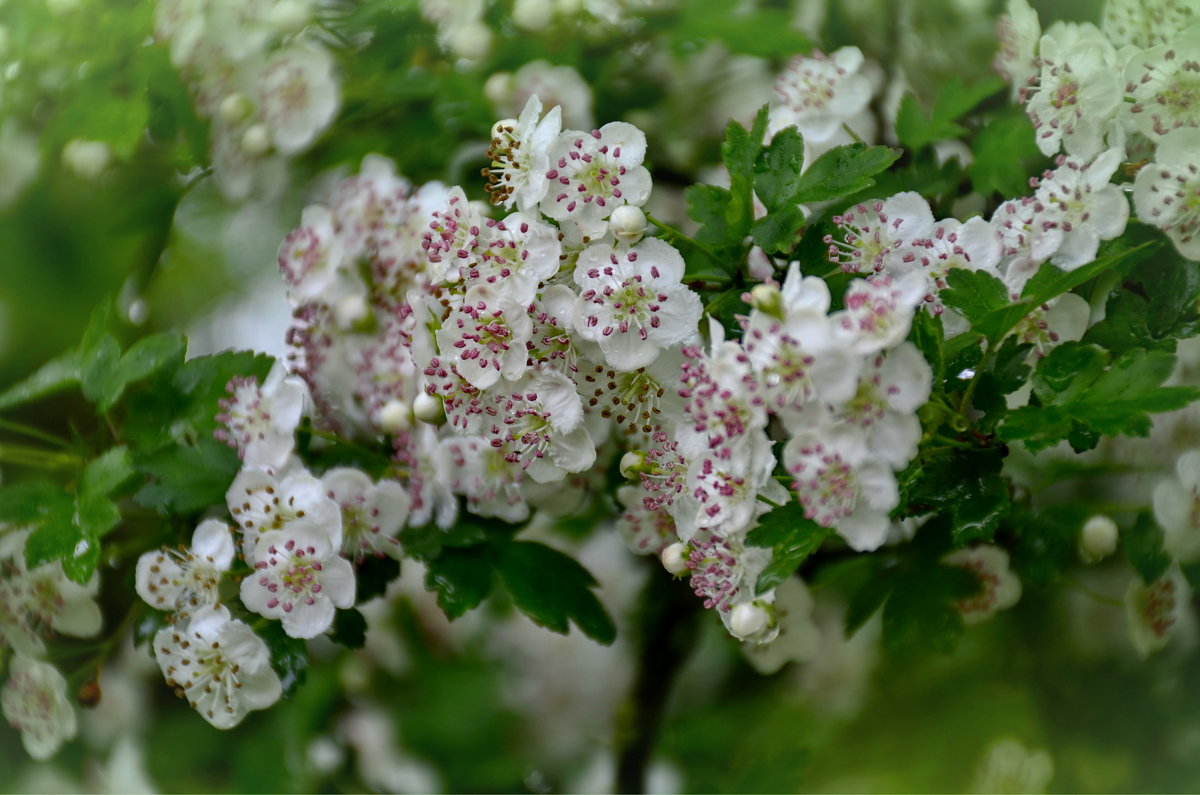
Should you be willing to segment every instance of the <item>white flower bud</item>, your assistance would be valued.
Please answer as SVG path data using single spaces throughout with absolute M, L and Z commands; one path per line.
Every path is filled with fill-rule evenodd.
M 665 569 L 673 575 L 680 575 L 687 571 L 687 564 L 688 558 L 686 545 L 680 542 L 676 542 L 667 546 L 662 552 L 660 557 Z
M 361 294 L 355 293 L 341 297 L 334 305 L 334 317 L 338 326 L 343 329 L 350 329 L 367 317 L 369 310 L 365 297 Z
M 381 429 L 388 433 L 396 433 L 406 430 L 411 427 L 410 414 L 409 408 L 403 403 L 395 399 L 391 399 L 380 409 L 379 418 Z
M 622 205 L 613 211 L 610 217 L 610 229 L 617 240 L 626 243 L 633 243 L 641 238 L 647 228 L 647 219 L 641 208 L 630 205 Z
M 300 31 L 309 21 L 312 15 L 307 0 L 278 0 L 268 13 L 267 22 L 279 33 L 285 35 Z
M 518 123 L 517 119 L 508 118 L 498 120 L 494 123 L 491 129 L 491 137 L 494 139 L 502 137 L 506 132 L 510 132 L 515 129 Z
M 111 149 L 107 143 L 99 141 L 91 141 L 76 138 L 67 143 L 62 152 L 62 158 L 65 165 L 79 177 L 89 180 L 95 180 L 105 171 L 109 164 L 111 157 Z
M 769 617 L 766 611 L 757 604 L 747 603 L 741 603 L 734 607 L 730 620 L 730 629 L 734 635 L 743 640 L 751 638 L 761 633 L 768 625 Z
M 629 480 L 635 480 L 640 467 L 644 464 L 645 458 L 643 454 L 633 451 L 629 451 L 624 454 L 620 460 L 619 469 L 621 476 Z
M 512 12 L 512 19 L 517 26 L 527 31 L 536 32 L 545 29 L 552 19 L 554 10 L 551 0 L 516 0 Z
M 1083 526 L 1078 544 L 1078 548 L 1081 559 L 1086 563 L 1095 563 L 1111 555 L 1116 549 L 1118 541 L 1118 526 L 1111 518 L 1105 515 L 1099 514 L 1088 519 Z
M 271 149 L 271 139 L 270 134 L 265 124 L 260 123 L 248 127 L 242 137 L 241 144 L 244 152 L 253 157 L 265 155 Z
M 439 398 L 422 391 L 416 396 L 413 406 L 413 412 L 417 419 L 423 422 L 434 425 L 442 425 L 446 419 L 443 403 Z
M 449 38 L 448 45 L 450 50 L 456 57 L 471 61 L 479 60 L 487 55 L 491 48 L 493 34 L 491 30 L 485 23 L 475 20 L 462 25 L 455 30 Z
M 752 306 L 767 314 L 782 319 L 783 312 L 781 291 L 777 285 L 763 283 L 754 286 L 750 292 Z
M 242 92 L 232 92 L 221 101 L 219 108 L 220 117 L 229 124 L 237 124 L 248 118 L 253 109 L 252 103 Z
M 511 99 L 514 89 L 514 76 L 508 72 L 496 72 L 489 76 L 485 83 L 483 91 L 484 95 L 493 106 L 503 106 Z M 495 129 L 494 125 L 493 134 Z

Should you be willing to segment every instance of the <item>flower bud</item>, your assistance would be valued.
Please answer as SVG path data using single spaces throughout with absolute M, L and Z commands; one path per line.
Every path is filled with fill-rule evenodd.
M 537 32 L 546 28 L 552 19 L 554 10 L 551 0 L 516 0 L 512 12 L 512 19 L 516 25 L 526 31 Z
M 629 451 L 624 454 L 620 460 L 619 469 L 621 476 L 629 480 L 635 480 L 645 460 L 645 456 L 639 452 Z
M 734 607 L 730 620 L 730 629 L 734 635 L 743 640 L 751 638 L 761 633 L 767 626 L 769 622 L 769 616 L 765 610 L 757 604 L 747 603 L 741 603 Z
M 334 304 L 334 317 L 338 326 L 343 329 L 350 329 L 354 327 L 367 317 L 369 309 L 364 296 L 356 292 L 342 297 Z
M 409 408 L 399 400 L 391 399 L 381 407 L 379 415 L 379 421 L 381 429 L 388 433 L 395 433 L 404 431 L 411 427 L 410 414 Z
M 251 126 L 244 131 L 241 142 L 243 151 L 249 156 L 254 157 L 265 155 L 271 149 L 271 141 L 269 132 L 265 124 L 260 123 Z
M 508 118 L 498 120 L 494 123 L 491 129 L 491 135 L 492 139 L 503 138 L 507 133 L 511 133 L 516 127 L 518 123 L 516 119 Z
M 221 119 L 230 124 L 237 124 L 248 118 L 253 109 L 252 103 L 243 93 L 235 91 L 223 98 L 219 106 L 219 112 Z
M 782 296 L 779 287 L 773 284 L 762 283 L 754 286 L 750 292 L 750 303 L 758 310 L 777 318 L 782 318 L 783 313 Z
M 416 397 L 413 404 L 413 411 L 416 418 L 422 422 L 434 425 L 442 425 L 446 419 L 443 403 L 441 399 L 422 391 Z
M 487 55 L 491 48 L 493 35 L 491 29 L 481 21 L 471 21 L 457 27 L 449 37 L 448 44 L 450 50 L 458 58 L 471 61 L 479 60 Z
M 97 179 L 108 167 L 111 157 L 111 149 L 106 142 L 85 140 L 76 138 L 67 143 L 62 152 L 62 158 L 65 165 L 80 178 L 91 180 Z
M 483 92 L 488 101 L 494 106 L 501 106 L 508 102 L 512 97 L 515 89 L 514 84 L 515 80 L 512 74 L 508 72 L 495 72 L 485 81 Z M 493 125 L 493 138 L 497 126 Z M 505 120 L 511 123 L 515 125 L 515 120 Z
M 285 35 L 291 34 L 299 31 L 310 21 L 311 13 L 307 0 L 278 0 L 268 13 L 267 22 L 279 33 Z
M 1079 555 L 1085 563 L 1095 563 L 1109 556 L 1116 550 L 1118 539 L 1118 528 L 1115 522 L 1106 515 L 1098 514 L 1088 519 L 1083 525 L 1078 544 Z
M 683 575 L 687 570 L 687 564 L 688 558 L 686 545 L 680 542 L 676 542 L 667 546 L 662 552 L 660 557 L 665 569 L 673 575 Z
M 626 243 L 633 243 L 641 238 L 647 228 L 647 219 L 641 208 L 630 205 L 622 205 L 613 211 L 610 218 L 610 229 L 617 240 Z

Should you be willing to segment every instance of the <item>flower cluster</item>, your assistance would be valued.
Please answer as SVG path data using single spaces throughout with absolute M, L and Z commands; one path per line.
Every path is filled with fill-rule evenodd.
M 218 183 L 226 196 L 239 201 L 256 191 L 269 194 L 282 187 L 283 158 L 305 151 L 332 121 L 340 105 L 340 85 L 331 53 L 314 31 L 314 10 L 306 0 L 160 0 L 156 9 L 155 36 L 170 46 L 171 60 L 189 82 L 198 112 L 212 123 L 212 160 Z
M 1108 2 L 1101 24 L 1056 22 L 1043 33 L 1036 12 L 1023 0 L 1011 0 L 1000 27 L 1006 48 L 997 66 L 1017 87 L 1037 132 L 1037 145 L 1047 156 L 1062 151 L 1077 164 L 1081 174 L 1069 186 L 1077 190 L 1095 189 L 1110 178 L 1101 174 L 1126 159 L 1148 161 L 1138 172 L 1134 187 L 1134 205 L 1139 221 L 1161 228 L 1186 258 L 1200 258 L 1200 176 L 1193 156 L 1200 139 L 1200 26 L 1190 4 Z M 1068 249 L 1083 243 L 1077 234 Z M 1090 162 L 1095 173 L 1084 175 Z M 1095 230 L 1104 239 L 1111 235 Z

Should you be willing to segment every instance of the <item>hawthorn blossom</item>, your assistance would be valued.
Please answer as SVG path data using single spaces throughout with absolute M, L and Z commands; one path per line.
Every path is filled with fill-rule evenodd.
M 1046 207 L 1033 196 L 1005 201 L 1000 204 L 994 212 L 989 222 L 999 235 L 1001 246 L 1001 259 L 1000 268 L 1004 275 L 1004 280 L 1010 291 L 1018 293 L 1040 265 L 1049 259 L 1058 249 L 1062 241 L 1063 231 L 1054 221 L 1053 217 L 1043 215 Z
M 1107 0 L 1103 5 L 1101 28 L 1116 48 L 1134 44 L 1139 49 L 1148 48 L 1168 42 L 1200 17 L 1200 11 L 1191 0 Z
M 844 403 L 837 412 L 840 419 L 862 430 L 872 455 L 883 461 L 896 470 L 903 469 L 916 454 L 922 428 L 915 412 L 929 399 L 932 386 L 932 371 L 919 350 L 909 342 L 904 342 L 885 353 L 874 354 L 865 361 L 854 396 Z
M 445 480 L 453 494 L 463 495 L 472 514 L 483 517 L 495 517 L 510 523 L 520 522 L 528 518 L 530 510 L 521 487 L 525 471 L 508 460 L 508 452 L 502 447 L 493 446 L 488 438 L 480 436 L 467 437 L 444 439 L 442 443 L 449 465 Z
M 153 652 L 166 680 L 206 720 L 217 729 L 229 729 L 239 724 L 248 712 L 267 708 L 276 702 L 282 694 L 282 683 L 270 664 L 270 654 L 265 642 L 245 623 L 231 617 L 227 608 L 219 604 L 204 608 L 192 615 L 186 627 L 168 627 L 158 631 L 153 640 Z
M 693 439 L 684 486 L 693 500 L 672 507 L 680 540 L 689 540 L 698 528 L 705 528 L 724 536 L 747 531 L 755 518 L 770 507 L 757 499 L 761 495 L 776 504 L 787 501 L 788 493 L 772 476 L 777 462 L 769 439 L 763 431 L 756 430 L 728 445 L 711 446 L 706 440 L 689 434 Z M 685 503 L 691 510 L 681 510 Z
M 848 286 L 844 302 L 845 308 L 831 315 L 831 319 L 838 325 L 851 350 L 857 354 L 867 355 L 895 346 L 908 335 L 916 308 L 924 299 L 926 286 L 923 273 L 910 271 L 896 278 L 882 273 L 867 279 L 856 279 Z
M 1019 599 L 1022 591 L 1020 580 L 1009 569 L 1009 555 L 1004 549 L 990 545 L 981 545 L 974 547 L 961 549 L 947 555 L 942 560 L 943 564 L 963 568 L 970 572 L 980 581 L 980 591 L 954 603 L 965 624 L 976 624 L 988 619 L 996 612 L 1014 606 Z
M 223 574 L 229 571 L 235 552 L 232 530 L 223 521 L 208 519 L 199 524 L 194 532 L 190 548 L 179 550 L 167 548 L 145 553 L 138 558 L 135 575 L 135 588 L 139 596 L 152 607 L 161 611 L 190 613 L 219 601 L 218 588 Z
M 0 547 L 0 645 L 6 644 L 23 654 L 39 656 L 46 651 L 42 635 L 48 631 L 73 637 L 92 637 L 98 633 L 102 624 L 102 616 L 95 599 L 99 589 L 99 578 L 95 573 L 84 586 L 66 577 L 60 560 L 54 560 L 31 569 L 27 568 L 24 546 L 31 531 L 7 529 Z
M 1103 149 L 1102 139 L 1106 124 L 1114 118 L 1122 102 L 1122 84 L 1116 68 L 1117 56 L 1113 46 L 1095 26 L 1086 24 L 1049 31 L 1042 36 L 1039 46 L 1040 72 L 1037 89 L 1028 100 L 1027 110 L 1036 131 L 1036 143 L 1043 154 L 1054 155 L 1061 147 L 1069 155 L 1088 161 Z
M 1001 236 L 993 226 L 979 217 L 973 217 L 964 223 L 954 219 L 945 219 L 935 224 L 929 237 L 915 242 L 893 267 L 892 272 L 898 274 L 911 269 L 922 273 L 926 282 L 925 308 L 936 315 L 941 315 L 945 308 L 939 296 L 940 292 L 948 286 L 948 277 L 951 271 L 957 268 L 980 271 L 999 277 L 998 265 L 1002 254 Z
M 796 432 L 784 448 L 783 458 L 786 469 L 793 477 L 792 488 L 804 509 L 806 517 L 825 527 L 834 528 L 856 551 L 871 551 L 881 546 L 888 537 L 890 526 L 888 514 L 899 502 L 898 487 L 891 468 L 871 453 L 860 431 L 850 426 L 837 424 L 826 427 L 816 426 Z
M 1129 204 L 1121 188 L 1109 181 L 1122 161 L 1123 151 L 1111 147 L 1087 164 L 1070 158 L 1060 158 L 1058 169 L 1045 174 L 1035 194 L 1035 201 L 1042 206 L 1039 216 L 1062 232 L 1056 248 L 1049 261 L 1064 270 L 1072 270 L 1094 260 L 1101 241 L 1115 238 L 1124 231 L 1129 215 Z
M 997 35 L 1002 45 L 993 62 L 995 70 L 1011 84 L 1010 99 L 1015 100 L 1040 72 L 1036 57 L 1037 47 L 1042 34 L 1038 15 L 1026 0 L 1008 0 L 1005 13 L 997 20 Z
M 319 298 L 333 285 L 348 258 L 343 238 L 335 232 L 333 215 L 328 208 L 322 205 L 311 205 L 302 210 L 301 225 L 288 233 L 278 251 L 278 265 L 288 286 L 289 297 L 295 306 Z
M 450 188 L 441 207 L 432 213 L 432 219 L 422 237 L 422 247 L 433 266 L 433 281 L 456 281 L 463 277 L 463 268 L 473 266 L 478 260 L 481 233 L 485 219 L 482 209 L 468 200 L 462 187 L 457 186 Z
M 67 691 L 67 681 L 53 665 L 32 658 L 18 652 L 11 661 L 8 679 L 0 693 L 0 707 L 9 724 L 20 732 L 24 748 L 33 759 L 43 761 L 53 756 L 66 741 L 77 734 L 77 718 Z
M 474 284 L 466 292 L 462 305 L 449 316 L 437 333 L 437 343 L 441 354 L 452 361 L 458 373 L 476 389 L 487 389 L 501 379 L 516 380 L 525 372 L 527 364 L 526 343 L 531 339 L 532 325 L 527 304 L 523 305 L 498 288 L 488 284 Z
M 1163 136 L 1156 151 L 1155 160 L 1141 169 L 1135 179 L 1133 196 L 1134 204 L 1139 220 L 1158 227 L 1171 239 L 1179 253 L 1188 259 L 1200 260 L 1200 168 L 1195 153 L 1200 150 L 1200 128 L 1181 128 Z
M 359 469 L 340 467 L 328 471 L 320 478 L 328 496 L 341 507 L 343 535 L 341 552 L 350 558 L 361 558 L 371 555 L 385 555 L 398 559 L 401 555 L 400 542 L 395 536 L 408 517 L 411 499 L 401 484 L 393 480 L 384 480 L 374 483 Z
M 578 387 L 586 409 L 615 424 L 617 433 L 624 437 L 632 448 L 641 449 L 647 446 L 652 435 L 657 431 L 672 427 L 681 416 L 683 404 L 677 390 L 683 355 L 676 349 L 672 348 L 667 350 L 650 366 L 627 372 L 615 370 L 602 364 L 583 363 L 578 370 Z
M 552 370 L 532 372 L 493 397 L 496 414 L 484 433 L 492 447 L 503 452 L 504 461 L 519 467 L 539 484 L 561 480 L 566 474 L 583 471 L 595 463 L 596 451 L 583 421 L 583 408 L 574 384 L 567 376 Z
M 742 650 L 751 666 L 762 675 L 773 674 L 790 661 L 804 663 L 815 659 L 821 648 L 821 633 L 813 618 L 814 601 L 804 582 L 797 576 L 791 576 L 780 583 L 775 590 L 774 619 L 778 626 L 778 635 L 769 643 L 743 643 Z
M 1163 546 L 1175 558 L 1184 563 L 1190 563 L 1200 557 L 1200 448 L 1185 451 L 1176 461 L 1173 474 L 1158 484 L 1153 493 L 1153 505 L 1155 517 L 1164 532 Z
M 255 562 L 256 541 L 261 533 L 283 529 L 290 524 L 301 521 L 319 528 L 326 533 L 332 547 L 341 547 L 342 535 L 341 510 L 337 503 L 327 496 L 321 482 L 305 469 L 278 477 L 259 468 L 244 467 L 227 490 L 226 499 L 230 512 L 242 531 L 242 553 L 249 563 Z
M 337 608 L 352 608 L 355 598 L 355 578 L 351 563 L 341 557 L 325 530 L 309 521 L 300 520 L 290 524 L 282 530 L 271 530 L 258 535 L 252 556 L 254 571 L 242 580 L 241 599 L 248 609 L 265 617 L 281 620 L 286 633 L 293 638 L 311 638 L 326 631 L 332 624 Z
M 617 533 L 629 550 L 635 554 L 640 554 L 660 556 L 665 548 L 677 539 L 675 523 L 667 510 L 646 507 L 642 489 L 629 485 L 623 485 L 617 489 L 617 500 L 624 509 L 618 518 L 616 526 Z
M 909 191 L 897 194 L 885 200 L 859 204 L 832 218 L 832 222 L 841 229 L 843 241 L 827 235 L 824 240 L 828 247 L 828 260 L 849 273 L 873 273 L 887 270 L 902 254 L 901 250 L 906 244 L 925 239 L 933 232 L 934 219 L 927 201 L 916 192 Z
M 332 121 L 340 106 L 340 89 L 334 74 L 334 60 L 324 48 L 312 42 L 295 45 L 276 51 L 267 62 L 258 79 L 257 91 L 261 110 L 270 130 L 272 141 L 279 152 L 286 154 L 295 154 L 307 148 Z
M 1166 646 L 1174 637 L 1192 631 L 1194 619 L 1189 603 L 1192 595 L 1192 590 L 1176 565 L 1172 565 L 1164 574 L 1152 583 L 1146 584 L 1138 576 L 1132 579 L 1125 595 L 1126 624 L 1130 640 L 1140 656 L 1144 658 Z
M 1158 139 L 1175 129 L 1183 127 L 1200 127 L 1200 25 L 1196 25 L 1169 43 L 1149 48 L 1130 59 L 1125 71 L 1127 93 L 1132 95 L 1135 102 L 1129 109 L 1138 130 L 1148 137 Z
M 288 377 L 286 370 L 278 362 L 272 369 L 261 389 L 255 377 L 233 377 L 225 387 L 230 397 L 219 401 L 221 412 L 216 415 L 216 421 L 223 426 L 214 432 L 215 437 L 237 451 L 244 465 L 277 470 L 285 465 L 294 447 L 294 432 L 299 423 L 303 409 L 304 389 L 302 381 L 296 377 Z
M 682 367 L 680 395 L 685 401 L 685 412 L 688 425 L 705 447 L 727 447 L 735 445 L 748 436 L 752 430 L 765 428 L 768 420 L 766 406 L 748 356 L 737 342 L 725 340 L 722 325 L 710 316 L 709 322 L 711 347 L 708 355 L 692 345 L 683 350 L 687 360 Z
M 492 139 L 487 155 L 492 164 L 482 172 L 489 182 L 486 188 L 493 204 L 502 204 L 507 210 L 515 205 L 520 212 L 529 212 L 541 202 L 551 184 L 547 176 L 550 166 L 550 152 L 561 130 L 561 108 L 556 105 L 542 117 L 542 102 L 534 93 L 529 98 L 516 121 L 508 119 L 497 122 L 492 129 Z
M 745 545 L 740 535 L 720 536 L 703 529 L 686 544 L 686 568 L 690 573 L 689 586 L 702 601 L 704 609 L 714 609 L 723 614 L 731 612 L 738 597 L 753 599 L 757 577 L 770 561 L 772 552 L 766 548 Z
M 1065 293 L 1032 310 L 1010 332 L 1024 344 L 1034 345 L 1033 354 L 1039 357 L 1046 355 L 1052 348 L 1063 342 L 1082 339 L 1087 327 L 1090 311 L 1087 301 L 1075 293 Z
M 574 310 L 574 328 L 583 339 L 598 343 L 607 363 L 616 370 L 629 371 L 650 365 L 667 348 L 681 342 L 694 334 L 701 312 L 699 296 L 682 284 L 685 264 L 678 251 L 659 238 L 647 238 L 630 248 L 612 248 L 603 244 L 592 245 L 579 254 L 573 278 L 581 291 Z
M 873 94 L 872 86 L 868 78 L 859 73 L 864 61 L 862 51 L 857 47 L 847 45 L 828 55 L 815 49 L 809 56 L 796 56 L 776 80 L 774 90 L 780 100 L 776 114 L 779 128 L 794 123 L 807 143 L 810 138 L 814 143 L 823 142 L 841 131 L 842 124 L 852 119 L 866 107 Z
M 551 185 L 540 203 L 542 212 L 556 221 L 573 225 L 584 242 L 604 234 L 606 220 L 614 209 L 625 204 L 642 205 L 648 198 L 651 188 L 651 178 L 648 170 L 641 165 L 646 151 L 645 133 L 632 125 L 622 122 L 611 122 L 590 133 L 570 130 L 562 132 L 551 151 L 550 168 L 545 174 Z

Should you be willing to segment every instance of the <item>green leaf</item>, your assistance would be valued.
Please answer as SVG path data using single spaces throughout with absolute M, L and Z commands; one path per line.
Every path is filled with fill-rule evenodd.
M 909 338 L 918 349 L 929 364 L 933 373 L 933 382 L 936 390 L 942 383 L 945 371 L 944 332 L 942 320 L 928 312 L 919 311 L 914 316 Z
M 1200 390 L 1192 387 L 1161 387 L 1174 369 L 1175 356 L 1165 351 L 1128 350 L 1110 364 L 1108 353 L 1097 346 L 1065 342 L 1040 361 L 1033 379 L 1035 395 L 1043 405 L 1023 407 L 1011 412 L 999 431 L 1006 440 L 1023 440 L 1032 451 L 1043 448 L 1074 434 L 1078 440 L 1086 439 L 1086 434 L 1147 436 L 1151 426 L 1149 414 L 1181 408 L 1200 397 Z M 1076 423 L 1084 427 L 1076 431 Z
M 752 128 L 748 130 L 732 119 L 727 126 L 721 148 L 722 158 L 730 177 L 729 200 L 725 208 L 724 217 L 727 227 L 726 244 L 736 244 L 747 234 L 753 220 L 753 199 L 754 167 L 762 150 L 767 120 L 767 106 L 759 110 Z
M 758 519 L 758 525 L 747 536 L 746 544 L 773 549 L 772 561 L 757 578 L 755 594 L 761 594 L 774 588 L 788 577 L 833 534 L 833 530 L 819 525 L 805 517 L 803 507 L 793 501 L 771 510 Z
M 56 510 L 46 518 L 28 537 L 25 544 L 25 555 L 26 565 L 30 570 L 55 560 L 64 560 L 70 558 L 83 538 L 80 529 L 72 520 L 72 509 Z
M 77 521 L 85 536 L 89 538 L 99 538 L 106 534 L 121 521 L 121 514 L 116 504 L 110 499 L 102 495 L 80 494 L 77 503 Z
M 80 355 L 78 351 L 70 351 L 48 362 L 27 378 L 6 390 L 0 394 L 0 411 L 20 405 L 79 383 L 81 376 Z
M 1060 580 L 1064 571 L 1078 562 L 1077 546 L 1082 525 L 1093 512 L 1086 504 L 1067 504 L 1042 508 L 1031 514 L 1023 512 L 1012 517 L 1012 528 L 1019 542 L 1012 551 L 1012 566 L 1020 577 L 1041 586 L 1050 585 Z
M 684 193 L 688 207 L 687 216 L 701 225 L 694 238 L 699 242 L 717 246 L 728 245 L 741 238 L 732 233 L 727 217 L 732 199 L 730 190 L 710 185 L 697 184 L 686 187 Z
M 538 543 L 518 541 L 500 546 L 496 553 L 496 568 L 515 605 L 536 623 L 562 634 L 568 633 L 568 620 L 573 621 L 585 634 L 604 645 L 611 644 L 617 635 L 615 625 L 591 590 L 596 582 L 587 570 L 569 556 Z
M 671 27 L 672 48 L 680 55 L 688 55 L 714 41 L 721 41 L 731 53 L 751 55 L 762 58 L 780 58 L 810 51 L 813 45 L 807 37 L 797 31 L 791 21 L 790 13 L 786 8 L 763 7 L 748 7 L 733 0 L 707 0 L 681 4 L 680 13 Z
M 768 146 L 762 150 L 754 165 L 754 191 L 769 211 L 793 207 L 796 203 L 793 198 L 798 193 L 804 162 L 804 140 L 794 125 L 777 132 Z
M 336 643 L 350 649 L 361 649 L 365 644 L 365 638 L 367 627 L 366 619 L 358 609 L 350 608 L 336 611 L 329 638 Z
M 1010 302 L 1008 292 L 1003 283 L 995 277 L 983 271 L 978 271 L 961 268 L 952 268 L 947 276 L 948 287 L 940 293 L 941 300 L 948 306 L 959 311 L 970 323 L 975 324 L 991 314 L 1008 306 Z
M 255 632 L 266 642 L 270 655 L 270 660 L 272 667 L 280 678 L 285 699 L 290 699 L 306 681 L 309 659 L 306 640 L 289 637 L 284 631 L 280 622 L 268 621 L 263 626 L 255 628 Z
M 974 574 L 962 568 L 933 563 L 919 566 L 911 566 L 898 573 L 883 613 L 883 642 L 888 651 L 894 653 L 924 653 L 931 648 L 946 655 L 953 652 L 964 629 L 961 615 L 954 603 L 979 591 L 980 583 Z
M 444 549 L 441 554 L 427 565 L 425 584 L 426 589 L 437 593 L 437 601 L 446 616 L 453 620 L 479 605 L 491 591 L 493 575 L 493 564 L 486 544 L 470 547 Z
M 1159 240 L 1149 240 L 1129 248 L 1124 248 L 1125 241 L 1118 239 L 1106 245 L 1096 260 L 1070 271 L 1064 271 L 1049 263 L 1043 263 L 1026 284 L 1020 296 L 1034 306 L 1038 306 L 1087 282 L 1101 273 L 1111 269 L 1122 272 L 1151 257 L 1164 244 Z
M 403 527 L 398 536 L 403 548 L 405 556 L 427 562 L 437 557 L 444 547 L 470 547 L 486 541 L 486 532 L 482 523 L 470 521 L 460 521 L 445 530 L 431 524 L 418 527 Z
M 956 546 L 961 547 L 978 540 L 989 541 L 1010 509 L 1011 500 L 1006 480 L 1001 476 L 1002 452 L 994 448 L 971 451 L 959 449 L 930 461 L 917 458 L 898 478 L 901 488 L 903 517 L 936 512 L 948 517 L 951 538 Z
M 1116 354 L 1134 348 L 1174 350 L 1176 340 L 1194 336 L 1200 329 L 1200 272 L 1195 265 L 1169 253 L 1164 252 L 1140 263 L 1129 272 L 1125 279 L 1117 283 L 1109 294 L 1104 319 L 1089 329 L 1083 341 L 1099 344 Z
M 104 397 L 99 406 L 102 411 L 106 410 L 118 400 L 128 385 L 135 383 L 172 364 L 177 365 L 182 363 L 185 347 L 182 337 L 173 333 L 162 333 L 142 338 L 127 350 L 121 358 L 112 391 Z
M 861 142 L 835 147 L 828 151 L 811 164 L 802 176 L 792 199 L 800 203 L 836 200 L 870 187 L 876 183 L 872 177 L 888 168 L 903 152 L 883 146 L 867 146 Z
M 193 445 L 177 444 L 156 452 L 135 463 L 137 470 L 152 480 L 136 493 L 135 499 L 140 505 L 167 514 L 196 512 L 213 505 L 225 504 L 225 495 L 241 466 L 236 453 L 224 445 L 209 438 L 201 438 Z
M 798 205 L 793 205 L 771 212 L 754 222 L 750 230 L 751 240 L 769 254 L 788 254 L 795 248 L 803 231 L 806 219 Z
M 997 193 L 1003 196 L 1021 196 L 1029 190 L 1028 178 L 1036 173 L 1031 163 L 1042 157 L 1036 143 L 1035 131 L 1027 115 L 1019 108 L 1014 108 L 1009 114 L 990 120 L 980 129 L 973 142 L 972 149 L 974 160 L 966 169 L 975 192 L 985 196 Z
M 114 492 L 135 474 L 128 449 L 124 446 L 119 446 L 110 449 L 88 463 L 81 478 L 80 495 L 106 496 Z
M 119 365 L 121 353 L 119 345 L 114 337 L 106 333 L 99 341 L 90 355 L 86 356 L 82 363 L 81 381 L 83 394 L 89 401 L 96 404 L 101 411 L 105 411 L 112 405 L 121 388 Z
M 19 525 L 38 524 L 53 515 L 62 514 L 69 514 L 73 507 L 73 501 L 61 485 L 40 481 L 27 481 L 0 487 L 0 523 Z
M 389 584 L 399 576 L 401 568 L 400 562 L 390 557 L 382 556 L 369 556 L 358 562 L 355 568 L 356 596 L 355 603 L 360 605 L 372 599 L 384 594 Z
M 966 88 L 958 77 L 953 78 L 939 85 L 934 106 L 928 115 L 923 112 L 913 94 L 906 94 L 903 98 L 897 115 L 896 132 L 901 144 L 910 149 L 917 149 L 937 141 L 959 137 L 967 130 L 954 122 L 971 110 L 983 100 L 1001 90 L 1005 84 L 997 78 L 990 77 Z
M 1171 556 L 1163 550 L 1164 533 L 1150 513 L 1142 512 L 1138 517 L 1133 527 L 1121 535 L 1122 543 L 1128 561 L 1147 585 L 1151 584 L 1162 576 L 1171 564 Z

